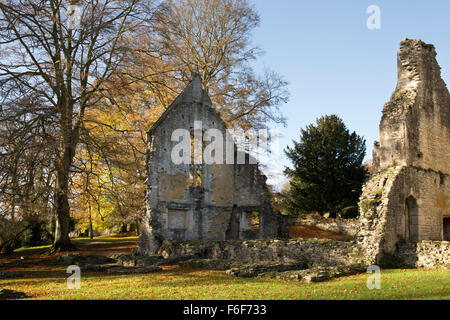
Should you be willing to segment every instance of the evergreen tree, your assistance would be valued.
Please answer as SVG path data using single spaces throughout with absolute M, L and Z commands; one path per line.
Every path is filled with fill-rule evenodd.
M 300 142 L 293 141 L 294 146 L 284 151 L 293 164 L 293 169 L 287 167 L 284 172 L 290 179 L 290 188 L 285 194 L 285 207 L 289 214 L 317 212 L 321 214 L 329 213 L 331 217 L 336 217 L 337 213 L 344 212 L 343 216 L 350 217 L 357 215 L 357 205 L 366 173 L 363 164 L 366 149 L 365 140 L 354 132 L 350 133 L 341 119 L 335 115 L 321 117 L 316 120 L 316 125 L 310 124 L 305 129 L 301 129 Z

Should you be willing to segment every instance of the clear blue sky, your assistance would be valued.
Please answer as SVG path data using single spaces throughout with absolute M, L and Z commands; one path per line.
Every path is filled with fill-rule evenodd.
M 448 85 L 450 80 L 450 1 L 446 0 L 387 0 L 383 1 L 347 0 L 334 1 L 330 0 L 250 0 L 261 16 L 261 25 L 254 33 L 254 44 L 259 45 L 265 52 L 258 63 L 258 68 L 268 67 L 278 72 L 289 82 L 290 101 L 282 107 L 288 120 L 287 128 L 279 129 L 284 136 L 280 141 L 280 148 L 291 144 L 292 139 L 298 140 L 299 130 L 322 115 L 329 114 L 336 114 L 342 118 L 349 129 L 365 137 L 367 148 L 366 160 L 371 160 L 373 142 L 378 139 L 378 129 L 383 104 L 388 101 L 396 85 L 397 69 L 396 53 L 403 38 L 419 39 L 435 45 L 437 52 L 437 59 L 442 69 L 442 76 Z M 369 5 L 378 5 L 381 10 L 381 30 L 370 30 L 365 26 L 369 15 L 365 12 Z M 279 170 L 289 163 L 283 154 Z

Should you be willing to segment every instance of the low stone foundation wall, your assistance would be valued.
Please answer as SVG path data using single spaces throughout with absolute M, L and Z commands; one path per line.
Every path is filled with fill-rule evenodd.
M 357 264 L 361 262 L 361 254 L 354 242 L 325 239 L 315 240 L 306 240 L 292 239 L 290 240 L 252 240 L 240 241 L 236 240 L 224 241 L 164 241 L 158 253 L 165 258 L 171 258 L 179 256 L 188 256 L 201 259 L 214 259 L 231 260 L 237 263 L 271 263 L 294 264 L 302 263 L 309 267 L 320 265 L 333 266 L 345 266 Z
M 335 233 L 349 235 L 354 236 L 358 233 L 360 224 L 358 218 L 352 219 L 343 219 L 339 218 L 333 219 L 329 218 L 325 218 L 317 214 L 305 214 L 295 217 L 289 217 L 288 220 L 289 226 L 301 225 L 312 226 L 316 227 L 323 230 L 328 231 Z
M 358 244 L 354 241 L 350 241 L 330 239 L 313 239 L 307 240 L 295 239 L 287 240 L 241 240 L 219 241 L 164 241 L 158 253 L 166 259 L 177 259 L 181 257 L 187 259 L 205 259 L 243 265 L 247 264 L 254 265 L 262 264 L 301 265 L 306 269 L 318 266 L 337 267 L 356 266 L 354 265 L 367 266 L 371 264 Z M 417 243 L 413 242 L 398 242 L 396 252 L 379 262 L 382 268 L 389 268 L 404 267 L 434 269 L 445 269 L 450 270 L 450 241 L 422 241 Z
M 438 269 L 443 269 L 450 270 L 450 242 L 446 241 L 422 241 L 420 242 L 404 242 L 397 244 L 396 255 L 404 266 L 415 268 Z

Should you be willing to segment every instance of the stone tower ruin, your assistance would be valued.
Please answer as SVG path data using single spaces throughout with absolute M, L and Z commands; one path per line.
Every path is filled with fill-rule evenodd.
M 372 177 L 364 186 L 360 202 L 361 228 L 358 239 L 364 249 L 368 263 L 377 263 L 383 256 L 397 254 L 402 243 L 417 243 L 424 240 L 442 241 L 450 239 L 450 94 L 440 74 L 440 68 L 436 60 L 435 47 L 418 40 L 403 39 L 398 54 L 398 82 L 390 101 L 384 105 L 380 128 L 380 141 L 374 143 Z
M 223 161 L 211 164 L 200 163 L 178 164 L 171 159 L 172 150 L 178 142 L 173 141 L 174 130 L 186 130 L 194 140 L 195 131 L 213 129 L 225 138 L 227 136 L 226 125 L 214 108 L 209 97 L 202 87 L 200 76 L 194 75 L 193 80 L 175 100 L 148 132 L 146 213 L 143 222 L 141 235 L 138 242 L 140 252 L 144 254 L 152 254 L 157 251 L 163 240 L 217 240 L 274 238 L 286 233 L 287 227 L 282 216 L 273 212 L 265 177 L 260 171 L 257 164 L 251 164 L 249 155 L 245 154 L 245 164 L 239 164 L 237 160 L 236 145 L 232 141 L 231 146 L 233 160 L 231 165 L 227 159 L 230 146 L 223 143 Z M 201 130 L 195 126 L 201 120 Z

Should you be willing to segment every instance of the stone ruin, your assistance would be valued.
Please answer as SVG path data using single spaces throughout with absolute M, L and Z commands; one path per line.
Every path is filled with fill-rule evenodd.
M 139 243 L 140 253 L 152 254 L 157 251 L 163 240 L 217 240 L 274 238 L 287 234 L 287 226 L 282 216 L 273 212 L 265 177 L 248 153 L 243 152 L 245 161 L 238 161 L 237 147 L 227 129 L 226 125 L 214 108 L 208 94 L 203 90 L 200 75 L 194 75 L 193 80 L 175 100 L 148 132 L 147 169 L 147 207 Z M 221 136 L 232 140 L 231 144 L 222 143 L 223 158 L 209 164 L 192 159 L 195 153 L 196 133 L 205 140 L 199 142 L 204 146 L 207 129 L 217 129 Z M 178 164 L 172 161 L 172 152 L 179 141 L 173 141 L 172 136 L 175 130 L 186 129 L 191 138 L 191 160 L 189 164 L 184 163 Z M 196 124 L 201 121 L 201 128 Z M 219 158 L 221 153 L 216 151 Z
M 273 213 L 264 177 L 259 171 L 257 165 L 175 165 L 170 161 L 171 133 L 176 128 L 184 127 L 193 130 L 195 119 L 202 119 L 206 128 L 217 128 L 224 133 L 226 126 L 212 106 L 210 99 L 202 89 L 201 81 L 197 76 L 149 132 L 147 210 L 139 243 L 140 252 L 146 254 L 157 253 L 166 258 L 195 257 L 194 265 L 203 265 L 220 269 L 235 263 L 247 264 L 244 274 L 257 275 L 265 270 L 277 271 L 297 279 L 304 269 L 344 267 L 346 274 L 367 265 L 437 268 L 450 269 L 450 95 L 441 77 L 434 47 L 417 40 L 403 39 L 398 54 L 398 83 L 390 101 L 384 105 L 380 127 L 380 142 L 375 142 L 371 166 L 371 176 L 364 185 L 359 205 L 360 216 L 352 240 L 316 239 L 292 239 L 276 240 L 272 238 L 288 235 L 285 220 Z M 190 178 L 199 168 L 201 172 L 200 186 L 191 185 Z M 251 212 L 259 212 L 258 230 L 251 227 Z M 269 240 L 223 241 L 234 239 L 265 239 Z M 301 270 L 293 275 L 285 270 Z M 184 240 L 216 240 L 196 242 Z
M 380 128 L 380 141 L 374 143 L 372 170 L 372 177 L 364 185 L 360 203 L 360 217 L 361 224 L 358 239 L 363 249 L 367 263 L 378 263 L 389 256 L 404 257 L 405 247 L 413 255 L 427 243 L 439 242 L 432 244 L 440 249 L 435 254 L 447 254 L 443 259 L 450 263 L 448 253 L 450 234 L 450 99 L 449 92 L 440 74 L 440 68 L 435 58 L 436 54 L 434 46 L 418 40 L 403 39 L 398 54 L 398 83 L 390 101 L 384 105 Z

